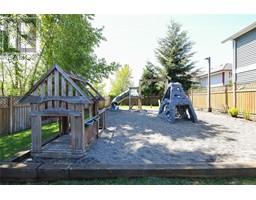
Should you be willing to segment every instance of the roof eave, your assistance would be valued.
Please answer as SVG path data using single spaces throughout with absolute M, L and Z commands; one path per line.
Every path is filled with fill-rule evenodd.
M 234 40 L 248 32 L 256 28 L 256 22 L 253 23 L 237 32 L 229 37 L 222 41 L 221 43 L 224 43 L 231 40 Z

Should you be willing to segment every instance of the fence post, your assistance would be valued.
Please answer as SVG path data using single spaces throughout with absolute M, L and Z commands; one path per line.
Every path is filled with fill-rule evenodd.
M 224 90 L 225 94 L 225 111 L 229 110 L 228 109 L 228 88 L 226 84 L 225 87 L 225 92 Z
M 9 96 L 8 100 L 9 110 L 9 134 L 13 133 L 13 100 L 12 96 Z
M 233 107 L 237 107 L 237 86 L 235 82 L 233 84 Z
M 190 93 L 191 97 L 191 102 L 193 106 L 193 89 L 191 87 L 191 95 Z

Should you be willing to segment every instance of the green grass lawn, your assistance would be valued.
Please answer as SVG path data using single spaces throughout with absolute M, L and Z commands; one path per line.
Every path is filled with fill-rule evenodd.
M 157 106 L 149 106 L 143 105 L 142 108 L 144 110 L 159 110 L 159 107 Z M 129 106 L 127 105 L 121 105 L 118 107 L 122 110 L 129 110 Z M 133 109 L 139 110 L 138 106 L 133 106 Z
M 31 129 L 30 129 L 18 132 L 11 135 L 0 136 L 0 161 L 8 159 L 12 157 L 17 153 L 20 151 L 28 149 L 31 147 Z M 57 134 L 59 130 L 59 127 L 57 122 L 53 123 L 51 123 L 43 125 L 42 128 L 42 136 L 43 140 L 49 139 L 51 137 Z
M 48 185 L 255 185 L 256 183 L 256 178 L 166 178 L 150 177 L 146 177 L 144 178 L 125 178 L 107 179 L 103 179 L 81 180 L 63 180 L 47 182 L 28 182 L 24 183 L 16 182 L 15 183 L 11 182 L 4 182 L 1 184 L 26 184 L 31 185 L 29 184 Z
M 238 184 L 238 185 L 245 184 L 256 184 L 256 178 L 166 178 L 150 177 L 146 177 L 144 178 L 125 178 L 109 179 L 105 179 L 83 180 L 72 180 L 64 181 L 50 182 L 47 184 L 63 184 L 61 185 L 70 184 L 84 184 L 99 185 L 97 184 L 104 185 L 157 185 L 217 185 Z

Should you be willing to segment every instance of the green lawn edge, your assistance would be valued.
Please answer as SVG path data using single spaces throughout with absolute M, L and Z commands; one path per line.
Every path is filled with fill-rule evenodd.
M 27 130 L 20 131 L 9 135 L 0 136 L 0 161 L 3 161 L 9 159 L 13 157 L 19 152 L 25 150 L 30 149 L 31 145 L 31 129 L 27 129 Z M 57 122 L 53 122 L 53 123 L 44 124 L 42 127 L 42 137 L 43 141 L 44 141 L 52 137 L 57 134 L 58 134 L 59 130 L 59 127 Z

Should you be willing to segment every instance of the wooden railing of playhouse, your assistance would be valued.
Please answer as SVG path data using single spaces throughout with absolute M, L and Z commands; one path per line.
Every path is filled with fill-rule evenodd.
M 86 142 L 87 140 L 89 144 L 90 143 L 100 136 L 106 127 L 106 110 L 105 108 L 101 110 L 100 109 L 97 115 L 85 121 L 85 127 L 84 131 L 86 136 Z

